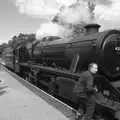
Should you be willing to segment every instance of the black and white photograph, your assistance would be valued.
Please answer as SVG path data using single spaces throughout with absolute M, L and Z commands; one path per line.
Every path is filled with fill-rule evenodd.
M 0 0 L 0 107 L 1 105 L 0 114 L 0 120 L 120 120 L 120 0 Z

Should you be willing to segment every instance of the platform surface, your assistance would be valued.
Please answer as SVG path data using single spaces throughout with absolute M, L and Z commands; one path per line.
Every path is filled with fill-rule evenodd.
M 1 70 L 0 73 L 0 108 L 0 120 L 69 120 L 63 114 L 52 106 L 50 105 L 41 98 L 35 94 L 31 90 L 27 88 L 23 85 L 17 80 L 10 75 L 10 74 L 3 70 Z M 9 86 L 7 87 L 1 90 L 1 88 L 5 86 Z

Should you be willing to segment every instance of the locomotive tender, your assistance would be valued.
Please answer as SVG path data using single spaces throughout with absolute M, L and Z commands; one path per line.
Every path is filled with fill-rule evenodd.
M 87 69 L 88 65 L 93 62 L 95 62 L 99 65 L 100 69 L 100 73 L 105 76 L 109 80 L 113 82 L 113 83 L 117 82 L 117 87 L 119 88 L 120 68 L 120 31 L 118 30 L 111 30 L 100 32 L 99 33 L 99 29 L 100 25 L 96 24 L 89 24 L 85 26 L 86 32 L 85 34 L 79 35 L 74 38 L 70 39 L 65 38 L 63 39 L 57 36 L 48 36 L 43 38 L 42 40 L 38 41 L 37 40 L 24 42 L 25 43 L 20 43 L 14 47 L 13 51 L 14 55 L 13 60 L 13 67 L 14 71 L 37 86 L 39 86 L 38 87 L 42 85 L 47 88 L 49 92 L 62 98 L 75 102 L 75 98 L 72 92 L 77 79 L 80 78 L 79 73 Z M 119 93 L 116 89 L 115 94 Z

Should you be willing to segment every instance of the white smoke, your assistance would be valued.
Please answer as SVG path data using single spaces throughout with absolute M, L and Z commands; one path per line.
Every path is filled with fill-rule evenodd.
M 76 3 L 72 5 L 67 8 L 63 9 L 59 16 L 59 21 L 62 22 L 73 24 L 86 23 L 91 23 L 92 22 L 91 19 L 90 15 L 91 17 L 91 15 L 89 11 L 88 5 L 87 2 L 81 1 L 77 2 Z
M 54 26 L 50 28 L 54 28 L 55 35 L 57 33 L 58 33 L 58 28 L 62 28 L 58 26 L 61 25 L 69 28 L 69 24 L 89 23 L 94 22 L 90 20 L 91 14 L 88 7 L 88 1 L 92 1 L 90 0 L 16 0 L 16 7 L 19 9 L 20 13 L 38 17 L 44 19 L 44 20 L 47 19 L 47 21 L 52 21 L 50 20 L 54 18 L 54 16 L 57 16 L 58 18 L 57 23 L 60 25 L 56 26 L 57 28 L 55 29 L 55 26 L 49 22 L 51 27 L 52 25 Z M 96 1 L 96 6 L 94 11 L 95 17 L 95 19 L 97 23 L 102 25 L 102 30 L 107 29 L 109 29 L 120 28 L 120 21 L 120 0 L 94 0 Z M 39 28 L 37 33 L 40 33 L 41 28 Z M 42 27 L 43 28 L 44 24 Z M 56 29 L 57 31 L 55 31 Z M 61 29 L 60 30 L 61 32 Z
M 47 36 L 58 36 L 62 37 L 65 36 L 65 33 L 68 32 L 67 29 L 66 29 L 63 27 L 55 23 L 49 22 L 50 23 L 45 23 L 41 25 L 39 29 L 38 29 L 36 33 L 36 37 L 39 41 L 42 37 Z
M 88 1 L 92 1 L 90 0 L 16 0 L 16 7 L 19 9 L 20 13 L 38 17 L 44 19 L 44 20 L 47 19 L 48 23 L 45 23 L 42 25 L 40 27 L 37 31 L 37 36 L 43 35 L 43 32 L 46 36 L 47 34 L 56 35 L 63 34 L 68 29 L 70 25 L 89 23 L 93 22 L 91 19 L 91 15 L 90 10 L 88 6 Z M 120 5 L 120 0 L 96 0 L 96 4 L 94 12 L 96 22 L 102 25 L 102 30 L 112 28 L 112 29 L 116 28 L 120 28 Z M 56 23 L 57 24 L 49 22 L 55 17 L 53 16 L 57 16 L 57 21 Z M 93 1 L 95 0 L 91 0 Z
M 106 5 L 102 4 L 97 4 L 94 13 L 95 11 L 95 15 L 97 22 L 98 23 L 102 25 L 102 30 L 109 29 L 117 29 L 115 28 L 119 29 L 120 27 L 120 0 L 108 0 L 108 3 L 110 4 L 104 4 Z
M 77 20 L 83 18 L 83 14 L 81 14 L 82 16 L 81 18 L 78 16 L 81 16 L 77 14 L 80 14 L 83 10 L 85 15 L 86 10 L 84 9 L 85 5 L 83 7 L 79 3 L 79 6 L 77 6 L 76 5 L 77 1 L 78 0 L 16 0 L 16 6 L 21 14 L 26 14 L 31 16 L 40 17 L 38 18 L 46 20 L 49 22 L 47 23 L 43 23 L 37 31 L 36 34 L 36 38 L 38 39 L 42 37 L 42 36 L 51 35 L 58 35 L 62 37 L 65 36 L 67 36 L 70 30 L 68 28 L 69 28 L 69 24 L 67 23 L 79 22 L 81 21 Z M 58 15 L 56 14 L 60 13 L 60 22 L 61 22 L 65 23 L 61 26 L 57 23 L 52 23 L 51 20 L 55 17 L 53 16 Z M 61 12 L 60 8 L 64 8 L 65 9 Z M 69 6 L 74 5 L 75 3 L 75 6 L 69 7 Z M 87 15 L 85 16 L 88 16 L 88 12 L 87 11 Z M 77 9 L 79 9 L 79 10 L 77 13 Z M 74 11 L 74 10 L 76 11 L 74 15 Z M 80 10 L 80 5 L 81 7 L 81 11 Z M 86 17 L 84 19 L 88 19 Z M 77 8 L 74 7 L 76 6 L 77 7 Z M 72 13 L 73 15 L 71 15 Z M 70 20 L 71 18 L 71 22 Z M 83 2 L 82 3 L 83 5 Z M 66 27 L 67 26 L 67 29 Z

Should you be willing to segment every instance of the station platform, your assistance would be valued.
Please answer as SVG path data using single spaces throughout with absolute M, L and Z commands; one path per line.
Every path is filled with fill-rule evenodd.
M 39 96 L 35 94 L 35 93 L 25 86 L 18 80 L 10 74 L 10 73 L 3 69 L 1 69 L 0 72 L 0 109 L 0 120 L 71 120 L 63 114 L 57 109 L 55 107 L 51 105 Z

